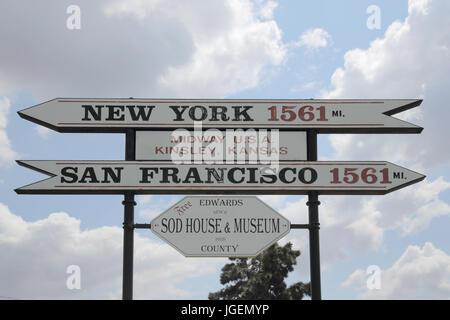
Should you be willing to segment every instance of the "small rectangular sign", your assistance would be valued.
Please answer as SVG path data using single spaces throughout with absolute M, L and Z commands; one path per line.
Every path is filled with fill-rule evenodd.
M 211 162 L 229 160 L 247 161 L 256 160 L 261 162 L 270 161 L 301 161 L 307 159 L 306 142 L 306 132 L 302 131 L 293 132 L 273 130 L 229 130 L 223 131 L 215 130 L 199 131 L 201 132 L 180 129 L 172 131 L 136 131 L 136 160 L 157 160 L 168 161 L 187 160 L 191 161 L 198 160 Z

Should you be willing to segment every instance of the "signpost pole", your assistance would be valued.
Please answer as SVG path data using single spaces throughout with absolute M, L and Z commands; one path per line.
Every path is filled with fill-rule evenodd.
M 310 264 L 311 296 L 312 300 L 321 300 L 321 287 L 320 264 L 319 231 L 320 227 L 318 211 L 318 207 L 320 204 L 317 191 L 310 191 L 308 194 L 308 199 L 307 203 L 309 215 L 309 236 L 310 258 Z M 307 161 L 317 161 L 317 133 L 314 129 L 307 132 Z
M 122 295 L 123 300 L 133 300 L 133 264 L 134 242 L 134 206 L 136 205 L 133 192 L 124 192 L 124 200 L 122 203 L 124 206 L 124 220 L 123 227 L 124 231 L 123 244 L 123 272 Z M 136 131 L 133 129 L 127 129 L 126 133 L 125 150 L 125 161 L 131 161 L 135 160 L 135 141 Z

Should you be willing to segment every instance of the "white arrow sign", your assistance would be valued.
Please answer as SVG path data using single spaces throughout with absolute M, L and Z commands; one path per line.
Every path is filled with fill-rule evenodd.
M 66 161 L 28 160 L 17 162 L 21 165 L 53 177 L 15 190 L 18 194 L 89 194 L 93 193 L 104 194 L 121 194 L 127 191 L 132 191 L 138 194 L 252 194 L 305 194 L 309 191 L 316 190 L 323 194 L 385 194 L 423 180 L 426 176 L 387 162 L 283 162 L 273 166 L 257 164 L 176 164 L 168 162 L 122 161 Z
M 413 99 L 369 100 L 293 100 L 289 99 L 265 100 L 242 100 L 134 99 L 76 99 L 58 98 L 17 112 L 21 117 L 60 132 L 124 132 L 128 128 L 173 128 L 194 128 L 194 122 L 201 122 L 204 128 L 252 128 L 307 129 L 316 129 L 322 133 L 420 133 L 423 128 L 390 116 L 420 105 L 423 100 Z
M 151 230 L 159 237 L 171 245 L 185 256 L 190 257 L 248 257 L 255 256 L 275 242 L 285 236 L 290 230 L 290 222 L 259 199 L 252 196 L 223 196 L 219 197 L 203 196 L 189 196 L 184 198 L 155 218 L 151 223 Z

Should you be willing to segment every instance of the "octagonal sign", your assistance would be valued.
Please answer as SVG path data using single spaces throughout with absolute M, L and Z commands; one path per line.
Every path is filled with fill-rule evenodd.
M 275 242 L 285 236 L 290 230 L 290 222 L 258 198 L 254 196 L 222 196 L 218 197 L 208 196 L 187 196 L 152 220 L 151 229 L 156 235 L 171 245 L 186 257 L 250 257 L 255 256 Z

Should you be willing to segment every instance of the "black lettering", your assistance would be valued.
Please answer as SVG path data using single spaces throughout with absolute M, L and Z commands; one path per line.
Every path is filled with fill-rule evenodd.
M 161 183 L 171 183 L 171 182 L 175 183 L 179 183 L 180 181 L 180 180 L 177 175 L 179 171 L 178 168 L 163 168 L 165 167 L 161 168 L 162 172 L 162 178 Z M 171 181 L 169 181 L 169 176 L 171 179 Z
M 295 171 L 297 171 L 293 168 L 284 168 L 280 170 L 279 175 L 280 181 L 284 182 L 282 183 L 288 183 L 286 184 L 293 183 L 295 181 L 295 177 L 289 181 L 286 178 L 286 171 L 288 171 L 288 170 L 295 174 Z
M 175 112 L 176 118 L 172 120 L 175 121 L 184 121 L 184 119 L 182 117 L 183 113 L 185 112 L 188 107 L 189 106 L 168 106 Z M 179 108 L 182 108 L 180 112 Z
M 266 167 L 261 169 L 262 175 L 261 173 L 260 182 L 263 183 L 267 183 L 271 184 L 276 182 L 277 178 L 277 177 L 274 171 L 276 170 L 269 168 L 271 167 Z M 268 179 L 270 180 L 265 180 Z
M 126 106 L 129 111 L 131 118 L 132 121 L 140 121 L 138 120 L 148 121 L 150 118 L 152 111 L 155 107 L 156 106 Z M 137 107 L 138 111 L 136 114 L 135 108 Z
M 82 118 L 82 121 L 90 121 L 93 119 L 92 118 L 96 121 L 101 121 L 101 109 L 105 106 L 101 105 L 96 105 L 95 108 L 98 110 L 94 110 L 94 108 L 92 105 L 82 105 L 82 107 L 84 110 L 84 118 Z M 91 119 L 89 116 L 89 115 L 92 117 Z
M 254 233 L 256 232 L 257 225 L 255 220 L 258 220 L 254 218 L 250 218 L 252 219 L 248 219 L 250 220 L 250 224 L 251 228 L 249 231 L 249 232 Z
M 280 233 L 280 219 L 278 218 L 276 219 L 271 219 L 272 223 L 271 232 L 274 233 Z
M 193 183 L 203 183 L 203 181 L 201 181 L 197 168 L 193 167 L 194 168 L 189 168 L 188 172 L 184 181 L 182 182 L 185 183 L 192 183 L 188 180 L 193 179 L 194 179 Z
M 124 110 L 125 107 L 120 105 L 109 105 L 105 106 L 108 108 L 108 118 L 104 119 L 107 121 L 122 121 L 125 119 L 125 115 L 123 114 Z
M 228 171 L 228 179 L 231 183 L 235 184 L 242 183 L 244 181 L 245 177 L 241 177 L 241 178 L 238 182 L 235 178 L 234 175 L 235 171 L 239 171 L 243 174 L 245 173 L 245 169 L 241 168 L 233 168 Z
M 194 219 L 190 218 L 187 218 L 186 221 L 186 233 L 192 233 L 193 229 L 192 231 L 192 220 Z
M 82 177 L 79 181 L 79 183 L 99 183 L 99 181 L 96 176 L 95 171 L 93 167 L 87 167 L 84 172 Z M 87 181 L 89 178 L 89 182 Z
M 267 219 L 262 218 L 258 218 L 257 221 L 257 233 L 264 233 L 264 231 L 262 227 L 262 223 L 266 221 Z
M 206 119 L 208 115 L 207 109 L 205 107 L 201 106 L 195 106 L 191 108 L 190 107 L 189 114 L 190 118 L 195 121 L 202 121 Z M 200 117 L 196 117 L 196 110 L 197 110 L 200 109 L 201 111 L 201 115 Z
M 230 118 L 226 115 L 227 111 L 227 108 L 224 106 L 210 106 L 212 113 L 210 120 L 211 121 L 228 121 L 229 119 Z M 220 119 L 219 117 L 220 115 Z
M 167 233 L 165 232 L 174 233 L 180 233 L 182 230 L 182 220 L 178 218 L 172 218 L 166 219 L 168 218 L 162 218 L 161 223 L 162 227 L 161 229 L 161 233 Z
M 342 111 L 338 110 L 340 111 L 336 110 L 332 110 L 332 117 L 339 117 L 340 116 L 340 112 Z
M 211 176 L 213 176 L 217 183 L 222 183 L 224 182 L 224 170 L 225 172 L 226 168 L 217 168 L 219 169 L 211 168 L 206 168 L 207 172 L 207 179 L 206 183 L 213 183 L 212 179 L 211 181 Z M 220 176 L 219 173 L 217 171 L 218 169 L 220 172 Z
M 249 231 L 247 230 L 245 230 L 246 224 L 244 219 L 240 218 L 241 219 L 235 219 L 234 230 L 235 233 L 245 233 Z
M 307 167 L 300 170 L 298 174 L 298 177 L 301 182 L 305 184 L 309 184 L 314 183 L 317 179 L 317 172 L 312 168 Z M 309 174 L 310 176 L 308 181 L 306 178 L 306 174 L 304 173 L 308 171 L 311 174 Z
M 106 167 L 104 167 L 100 169 L 102 169 L 104 173 L 104 177 L 103 181 L 100 182 L 104 183 L 108 183 L 112 182 L 107 178 L 109 177 L 113 182 L 114 183 L 120 183 L 121 179 L 121 172 L 123 169 L 123 167 L 112 168 Z M 116 170 L 116 172 L 113 171 Z
M 247 170 L 249 173 L 249 181 L 248 179 L 247 183 L 257 183 L 256 176 L 256 172 L 260 169 L 258 168 L 248 168 Z
M 232 106 L 232 107 L 234 110 L 234 119 L 231 121 L 254 121 L 247 112 L 248 110 L 253 108 L 253 106 Z M 241 120 L 241 116 L 245 117 Z M 242 108 L 244 108 L 243 110 L 239 110 Z
M 139 182 L 140 183 L 150 183 L 152 182 L 148 179 L 153 179 L 155 173 L 158 173 L 159 169 L 157 168 L 139 168 L 141 171 L 142 172 L 141 179 Z
M 64 167 L 61 171 L 61 183 L 73 183 L 77 182 L 78 178 L 77 174 L 78 168 L 76 167 Z M 65 179 L 65 177 L 71 178 L 69 179 Z
M 161 223 L 162 226 L 161 231 L 162 233 L 166 233 L 167 231 L 167 222 L 166 224 L 167 218 L 162 218 Z

